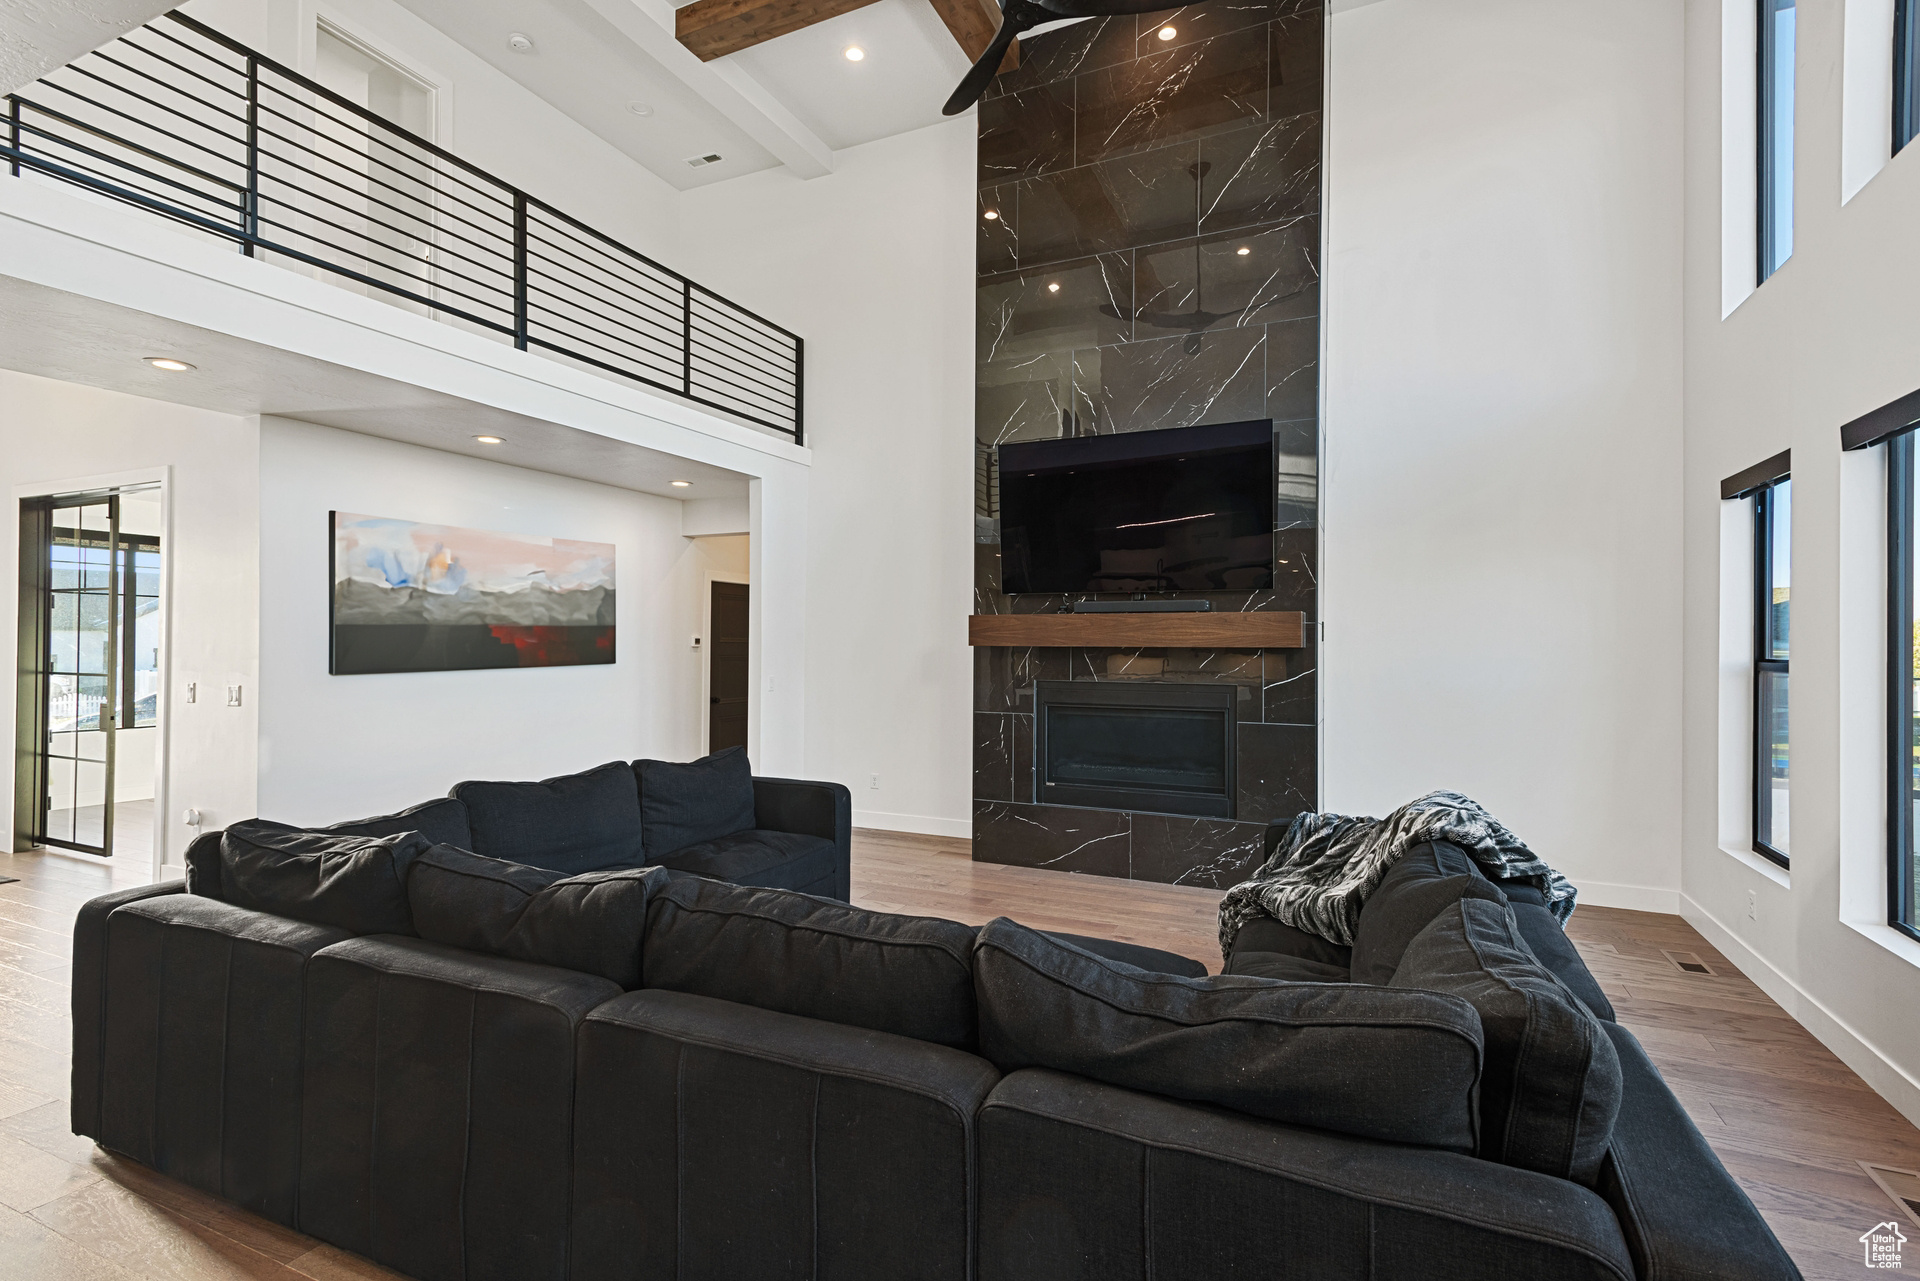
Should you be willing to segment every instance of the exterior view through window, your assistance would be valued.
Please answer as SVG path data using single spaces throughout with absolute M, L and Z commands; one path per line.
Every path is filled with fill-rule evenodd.
M 1791 478 L 1761 488 L 1754 496 L 1755 551 L 1755 691 L 1754 850 L 1785 867 L 1789 858 L 1789 651 L 1791 608 Z
M 1764 282 L 1789 259 L 1793 245 L 1793 205 L 1796 15 L 1795 0 L 1758 0 L 1757 24 L 1758 50 L 1758 182 L 1759 282 Z

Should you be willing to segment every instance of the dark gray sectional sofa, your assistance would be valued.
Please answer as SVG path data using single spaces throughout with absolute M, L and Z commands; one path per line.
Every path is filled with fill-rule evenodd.
M 516 860 L 497 841 L 513 822 L 468 823 L 469 851 L 435 802 L 430 833 L 378 820 L 318 833 L 254 822 L 202 839 L 192 881 L 106 895 L 83 908 L 74 935 L 74 1131 L 262 1215 L 428 1281 L 793 1278 L 1031 1281 L 1214 1278 L 1782 1281 L 1799 1276 L 1751 1204 L 1716 1160 L 1541 904 L 1484 878 L 1451 846 L 1420 846 L 1372 899 L 1350 952 L 1263 920 L 1241 930 L 1219 978 L 1193 960 L 1120 943 L 858 910 L 845 904 L 844 852 L 827 895 L 736 882 L 643 859 L 579 868 L 620 843 L 614 825 L 549 805 L 513 833 Z M 753 780 L 754 814 L 740 810 L 739 762 L 729 786 L 739 821 L 847 847 L 846 792 L 833 785 Z M 559 867 L 526 857 L 543 840 Z

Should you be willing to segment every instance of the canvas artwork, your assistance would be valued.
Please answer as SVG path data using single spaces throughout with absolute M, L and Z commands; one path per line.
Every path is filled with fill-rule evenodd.
M 331 673 L 341 675 L 613 663 L 615 654 L 615 547 L 607 544 L 454 527 L 336 511 L 332 515 Z

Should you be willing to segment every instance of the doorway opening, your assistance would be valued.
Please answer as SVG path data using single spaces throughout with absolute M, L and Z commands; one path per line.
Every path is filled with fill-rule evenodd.
M 747 747 L 749 714 L 749 584 L 715 579 L 709 582 L 708 667 L 708 753 L 734 746 Z
M 16 734 L 15 849 L 50 846 L 98 856 L 151 852 L 161 641 L 161 494 L 157 486 L 23 499 L 20 506 L 19 678 Z

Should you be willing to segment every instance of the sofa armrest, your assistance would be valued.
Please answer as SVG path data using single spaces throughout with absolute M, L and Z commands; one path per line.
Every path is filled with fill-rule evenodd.
M 85 903 L 75 917 L 71 1001 L 73 1035 L 71 1066 L 71 1129 L 77 1134 L 98 1138 L 100 1131 L 100 1094 L 103 1062 L 108 916 L 119 906 L 143 899 L 186 892 L 185 881 L 177 879 L 101 895 Z
M 850 892 L 851 795 L 848 788 L 836 783 L 757 777 L 753 778 L 757 829 L 800 834 L 831 840 L 836 846 L 838 877 L 834 896 L 845 902 Z
M 1612 1207 L 1620 1223 L 1640 1281 L 1802 1281 L 1800 1273 L 1744 1191 L 1727 1172 L 1633 1035 L 1616 1023 L 1600 1024 L 1615 1044 L 1623 1076 L 1623 1098 L 1597 1189 Z

